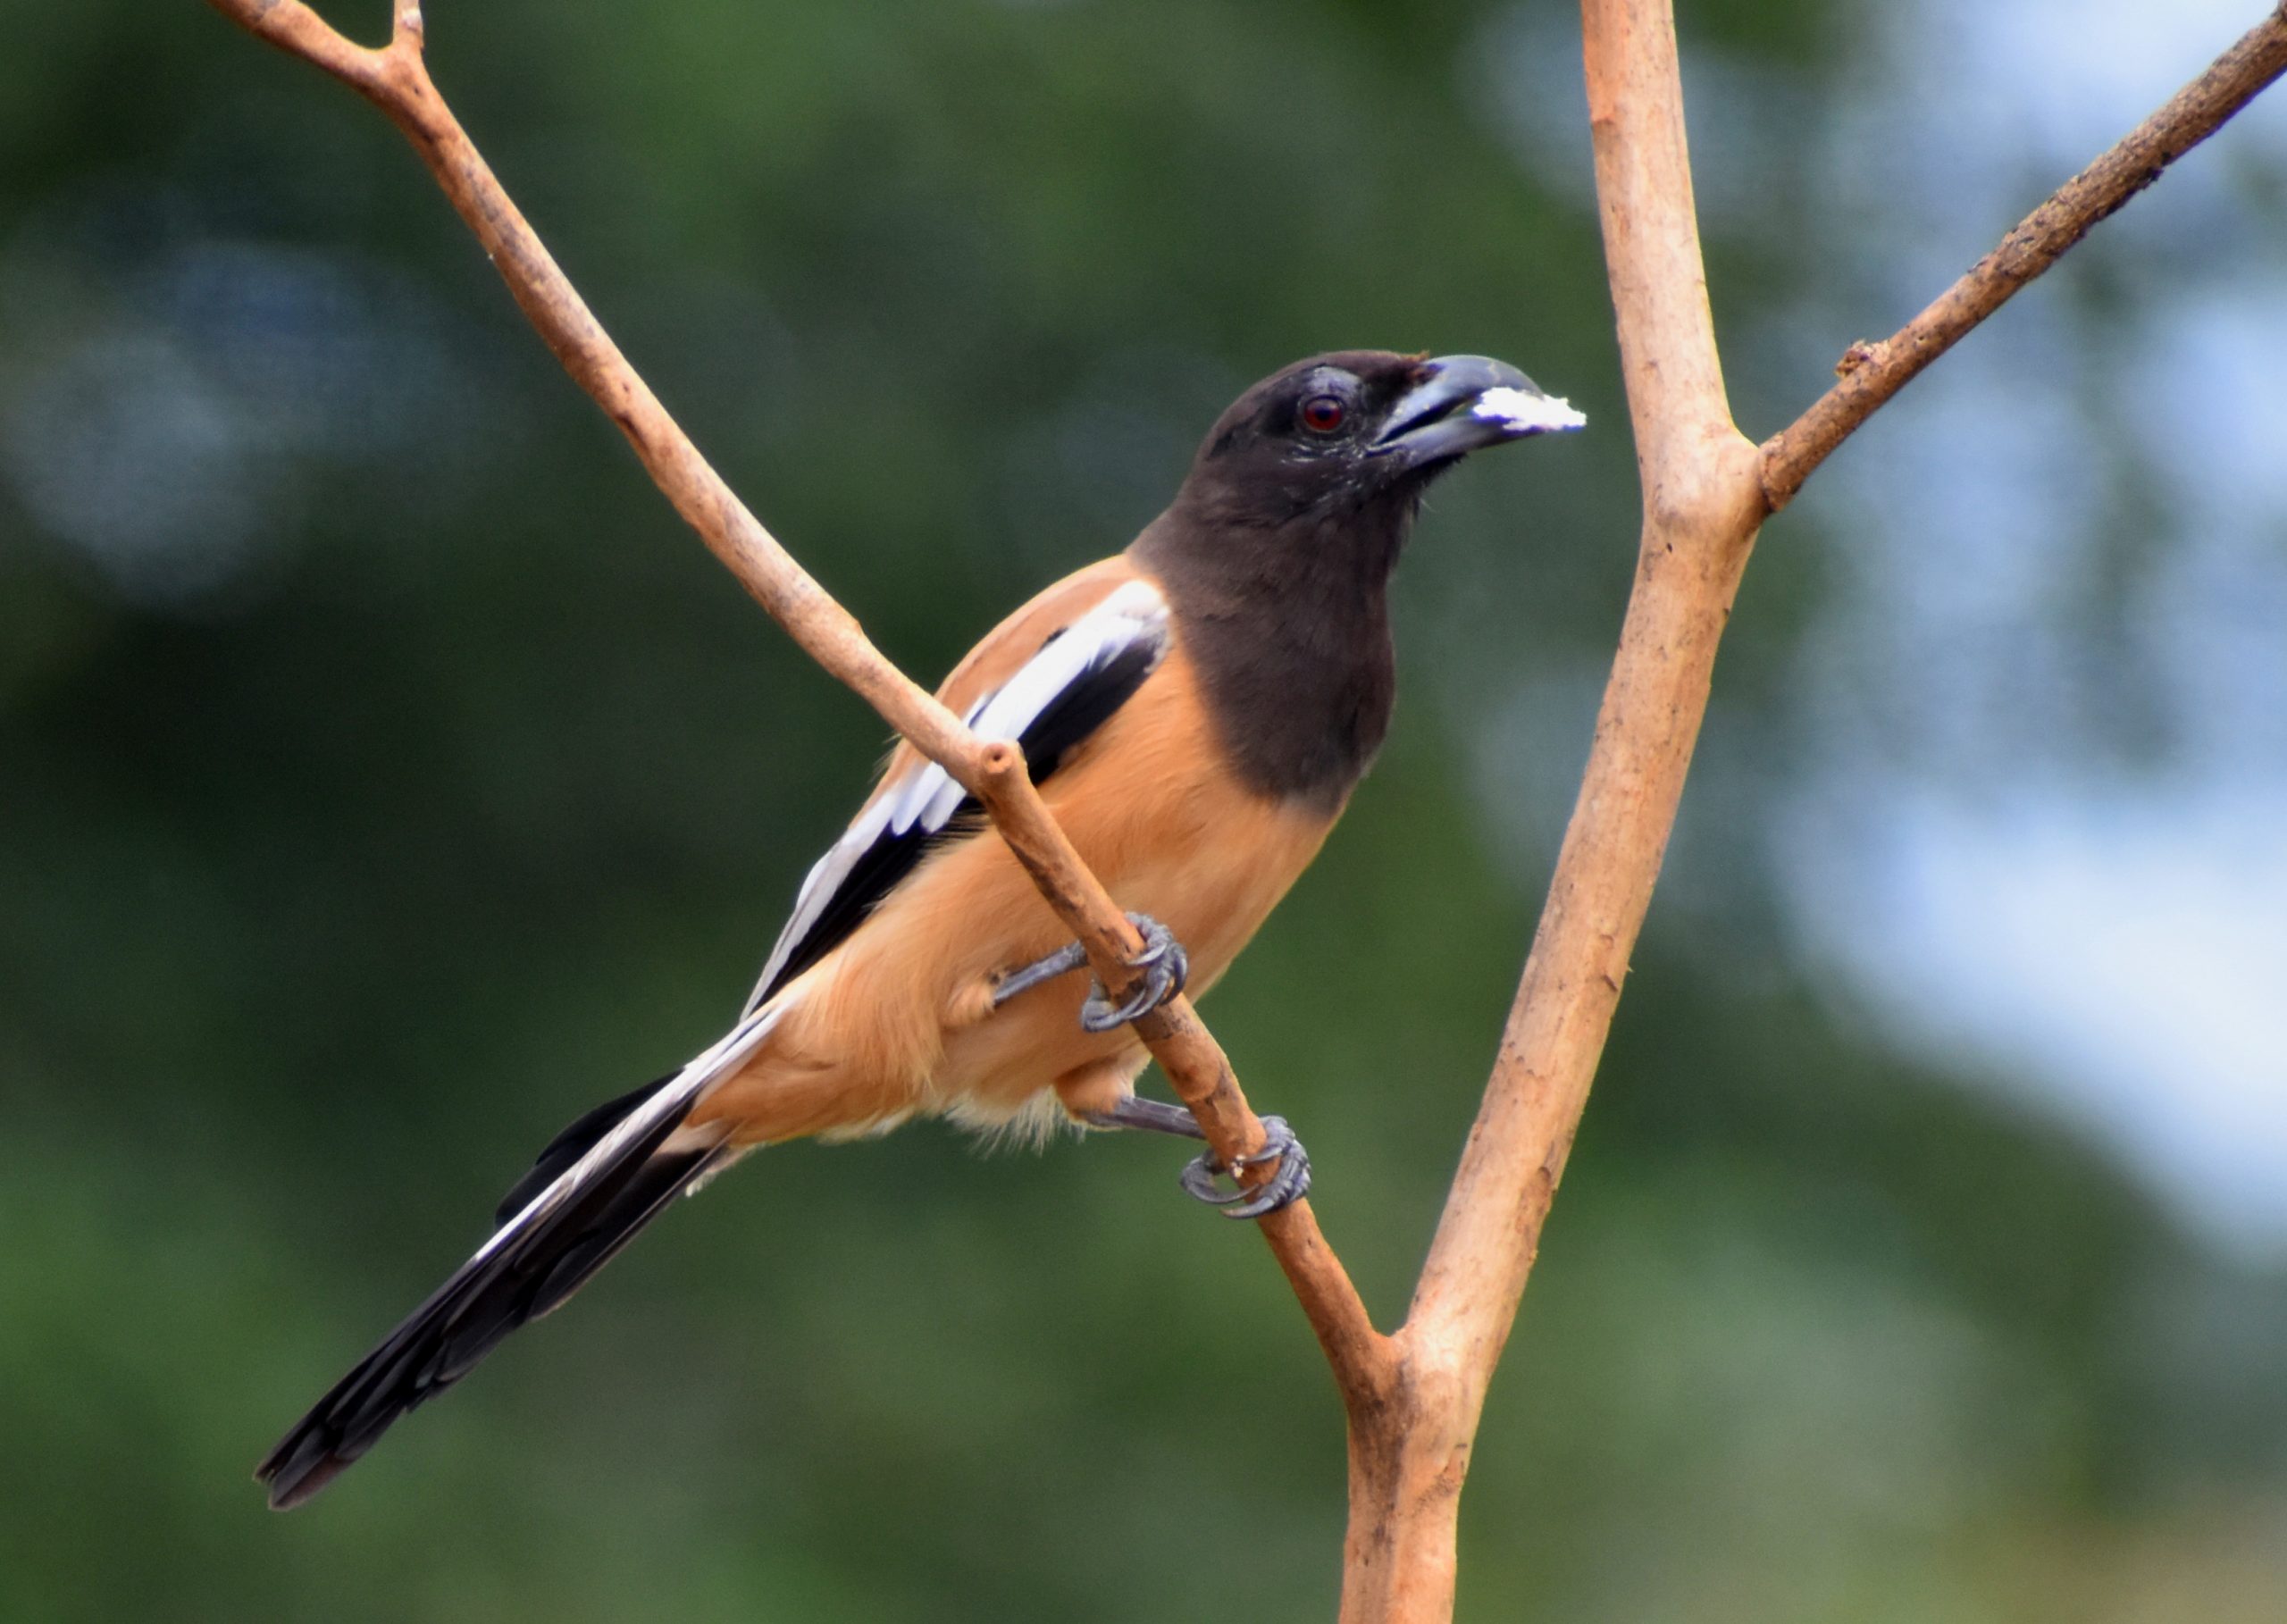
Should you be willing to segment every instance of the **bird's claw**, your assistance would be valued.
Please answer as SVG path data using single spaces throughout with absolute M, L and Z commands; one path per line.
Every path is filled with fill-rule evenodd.
M 1101 983 L 1092 979 L 1088 994 L 1082 1006 L 1079 1019 L 1085 1030 L 1100 1034 L 1116 1029 L 1163 1005 L 1184 989 L 1188 971 L 1187 954 L 1170 931 L 1150 916 L 1131 912 L 1127 917 L 1144 938 L 1144 947 L 1127 961 L 1131 968 L 1144 972 L 1144 980 L 1135 994 L 1123 1004 L 1113 1008 Z
M 1308 1193 L 1311 1180 L 1309 1154 L 1283 1117 L 1273 1115 L 1261 1118 L 1267 1141 L 1261 1150 L 1240 1159 L 1236 1168 L 1224 1166 L 1211 1152 L 1203 1153 L 1186 1165 L 1178 1177 L 1183 1189 L 1196 1200 L 1221 1209 L 1225 1217 L 1236 1219 L 1252 1219 L 1287 1206 Z M 1275 1160 L 1279 1164 L 1272 1177 L 1259 1187 L 1224 1191 L 1214 1181 L 1244 1168 Z

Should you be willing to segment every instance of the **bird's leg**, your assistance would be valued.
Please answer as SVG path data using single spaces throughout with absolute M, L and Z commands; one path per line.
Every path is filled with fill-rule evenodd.
M 1185 1108 L 1127 1094 L 1109 1109 L 1088 1113 L 1085 1118 L 1091 1126 L 1128 1129 L 1203 1140 L 1206 1136 L 1193 1113 Z
M 1019 993 L 1072 971 L 1084 967 L 1086 963 L 1085 951 L 1076 941 L 1033 963 L 1011 972 L 994 984 L 991 996 L 992 1006 L 996 1009 Z
M 1279 1164 L 1273 1176 L 1261 1187 L 1227 1192 L 1216 1186 L 1215 1178 L 1236 1172 L 1237 1168 L 1226 1167 L 1211 1151 L 1191 1160 L 1178 1177 L 1183 1189 L 1196 1200 L 1222 1209 L 1228 1218 L 1254 1218 L 1289 1204 L 1309 1192 L 1311 1178 L 1309 1155 L 1282 1116 L 1261 1118 L 1266 1134 L 1265 1148 L 1238 1163 L 1241 1168 L 1277 1160 Z M 1088 1114 L 1090 1126 L 1134 1129 L 1192 1138 L 1205 1137 L 1196 1120 L 1186 1109 L 1129 1095 L 1107 1110 Z
M 1182 991 L 1187 975 L 1187 955 L 1169 929 L 1148 916 L 1132 912 L 1127 917 L 1144 938 L 1144 947 L 1128 961 L 1132 967 L 1144 972 L 1144 984 L 1129 1001 L 1117 1008 L 1111 1006 L 1101 984 L 1094 982 L 1079 1014 L 1082 1025 L 1092 1033 L 1106 1033 L 1155 1009 Z M 1086 965 L 1085 952 L 1076 942 L 1007 975 L 994 986 L 991 1000 L 995 1009 L 1015 995 Z
M 1309 1156 L 1282 1116 L 1261 1118 L 1266 1134 L 1264 1149 L 1228 1167 L 1209 1151 L 1191 1160 L 1178 1177 L 1183 1188 L 1196 1200 L 1219 1208 L 1231 1218 L 1254 1218 L 1289 1204 L 1307 1193 L 1311 1180 Z M 1130 913 L 1127 917 L 1145 939 L 1145 945 L 1128 963 L 1145 973 L 1144 987 L 1127 1004 L 1112 1009 L 1101 984 L 1093 982 L 1079 1017 L 1084 1027 L 1095 1034 L 1110 1031 L 1160 1006 L 1182 990 L 1187 975 L 1187 955 L 1169 929 L 1146 915 Z M 1124 1094 L 1110 1109 L 1087 1112 L 1083 1118 L 1092 1126 L 1131 1129 L 1196 1139 L 1206 1137 L 1193 1114 L 1185 1108 Z M 994 988 L 993 1004 L 1085 964 L 1085 954 L 1076 942 L 1011 974 Z M 1275 1161 L 1279 1165 L 1270 1179 L 1258 1188 L 1224 1191 L 1214 1181 L 1243 1168 Z

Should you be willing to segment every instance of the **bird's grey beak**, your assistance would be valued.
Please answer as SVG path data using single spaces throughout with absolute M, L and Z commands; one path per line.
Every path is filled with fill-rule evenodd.
M 1451 355 L 1423 363 L 1427 377 L 1392 406 L 1384 430 L 1370 448 L 1370 456 L 1397 456 L 1408 468 L 1447 461 L 1485 446 L 1539 434 L 1578 430 L 1585 425 L 1586 417 L 1561 398 L 1548 395 L 1517 368 L 1489 357 Z

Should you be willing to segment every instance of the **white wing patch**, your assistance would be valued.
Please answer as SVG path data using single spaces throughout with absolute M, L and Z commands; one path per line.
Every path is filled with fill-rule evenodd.
M 972 705 L 964 720 L 981 738 L 990 741 L 1019 741 L 1057 699 L 1088 674 L 1137 646 L 1149 644 L 1154 665 L 1168 645 L 1168 605 L 1152 582 L 1134 579 L 1121 586 L 1056 634 L 1003 684 Z M 887 843 L 934 834 L 945 827 L 968 794 L 938 764 L 926 760 L 908 767 L 880 793 L 810 871 L 800 888 L 794 908 L 745 1008 L 750 1014 L 759 1006 L 782 971 L 867 856 Z

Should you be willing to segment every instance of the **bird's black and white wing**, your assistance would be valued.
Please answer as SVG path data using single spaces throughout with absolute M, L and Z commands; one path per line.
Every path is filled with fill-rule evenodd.
M 1132 578 L 1047 637 L 1037 651 L 1004 682 L 972 702 L 963 720 L 980 738 L 1018 742 L 1035 785 L 1054 774 L 1064 757 L 1114 714 L 1157 669 L 1169 647 L 1169 605 L 1153 582 Z M 849 936 L 934 847 L 974 833 L 981 825 L 982 808 L 942 767 L 924 759 L 911 763 L 887 783 L 806 877 L 793 910 L 744 1009 L 750 1015 Z

